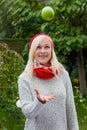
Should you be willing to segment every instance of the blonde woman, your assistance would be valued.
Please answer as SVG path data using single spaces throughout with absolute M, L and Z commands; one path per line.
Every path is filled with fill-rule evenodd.
M 49 35 L 42 33 L 38 34 L 37 34 L 31 38 L 30 43 L 29 58 L 26 66 L 24 71 L 23 72 L 19 77 L 18 81 L 18 85 L 19 95 L 21 103 L 21 107 L 22 111 L 26 117 L 26 120 L 24 130 L 79 130 L 74 100 L 71 82 L 68 73 L 63 66 L 58 60 L 54 51 L 54 44 L 52 39 Z

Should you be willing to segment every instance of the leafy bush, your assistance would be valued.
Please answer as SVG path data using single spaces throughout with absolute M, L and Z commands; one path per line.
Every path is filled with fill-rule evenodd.
M 80 93 L 79 86 L 74 86 L 74 94 L 76 106 L 78 118 L 80 130 L 87 130 L 87 96 L 85 96 Z
M 22 57 L 16 52 L 12 50 L 11 50 L 6 46 L 8 45 L 4 43 L 0 43 L 0 129 L 13 130 L 17 130 L 22 129 L 23 121 L 25 120 L 23 114 L 22 116 L 21 110 L 16 107 L 16 101 L 18 98 L 18 88 L 17 83 L 18 75 L 20 74 L 24 67 L 24 61 Z M 21 125 L 20 123 L 21 121 Z

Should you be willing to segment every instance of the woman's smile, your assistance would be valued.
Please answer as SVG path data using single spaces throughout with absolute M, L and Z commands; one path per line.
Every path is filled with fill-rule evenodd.
M 52 50 L 50 49 L 52 49 L 52 45 L 48 39 L 43 39 L 39 45 L 38 45 L 36 50 L 35 53 L 35 57 L 36 61 L 43 65 L 47 65 L 49 63 L 52 56 L 51 55 Z
M 47 58 L 49 56 L 45 55 L 38 55 L 38 57 L 43 58 Z

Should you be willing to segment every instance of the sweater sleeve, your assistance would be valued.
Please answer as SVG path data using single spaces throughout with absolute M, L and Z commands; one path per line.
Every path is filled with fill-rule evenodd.
M 21 106 L 22 111 L 26 118 L 35 118 L 40 112 L 45 105 L 46 104 L 42 104 L 35 96 L 33 100 L 32 95 L 32 93 L 30 89 L 29 84 L 30 83 L 26 82 L 27 81 L 22 78 L 19 78 L 18 81 L 18 87 L 19 95 L 22 107 Z
M 66 83 L 66 107 L 67 121 L 68 130 L 79 130 L 77 116 L 75 105 L 73 91 L 71 82 L 68 72 L 66 72 L 66 77 L 65 75 Z

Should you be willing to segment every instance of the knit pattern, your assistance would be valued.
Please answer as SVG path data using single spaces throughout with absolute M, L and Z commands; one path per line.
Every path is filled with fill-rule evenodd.
M 18 86 L 19 96 L 21 101 L 22 107 L 22 111 L 26 117 L 26 120 L 24 130 L 79 130 L 75 106 L 73 94 L 72 85 L 70 80 L 69 75 L 67 71 L 64 72 L 57 75 L 59 76 L 50 79 L 44 80 L 45 79 L 40 79 L 35 76 L 31 79 L 27 75 L 23 74 L 20 75 L 18 81 Z M 47 103 L 43 104 L 39 101 L 38 100 L 34 91 L 34 88 L 37 88 L 40 92 L 42 95 L 49 96 L 52 94 L 56 94 L 56 98 Z

